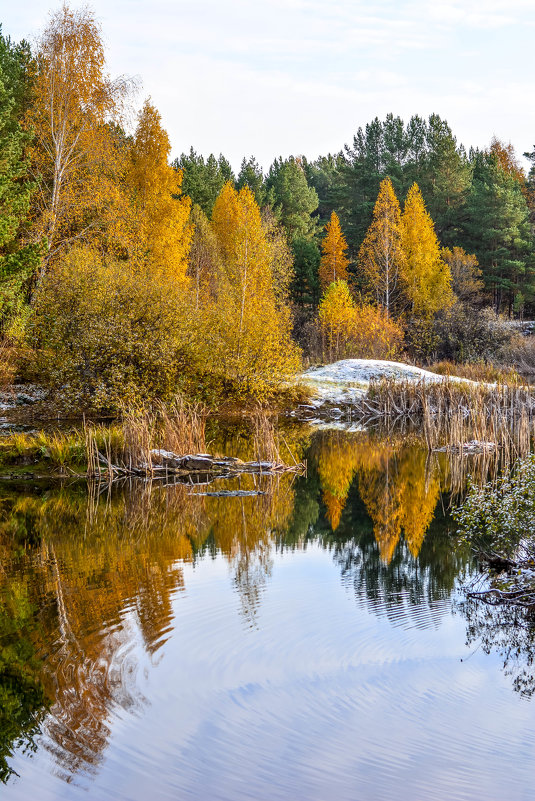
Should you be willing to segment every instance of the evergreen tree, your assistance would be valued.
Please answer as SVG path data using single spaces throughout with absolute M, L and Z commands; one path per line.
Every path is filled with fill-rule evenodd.
M 237 178 L 236 185 L 238 189 L 248 186 L 254 194 L 257 205 L 261 208 L 265 205 L 266 199 L 266 193 L 264 185 L 264 178 L 263 173 L 254 156 L 252 156 L 248 159 L 244 158 L 241 164 L 241 168 Z
M 341 152 L 334 155 L 321 156 L 312 163 L 303 158 L 303 165 L 309 186 L 316 190 L 319 201 L 317 212 L 320 223 L 324 226 L 328 223 L 331 214 L 337 207 L 337 197 L 339 193 L 340 177 L 340 170 L 344 163 L 344 157 Z
M 233 183 L 235 179 L 230 163 L 222 154 L 217 158 L 212 154 L 206 159 L 201 155 L 197 154 L 192 146 L 188 155 L 184 153 L 173 161 L 173 167 L 182 172 L 182 192 L 190 197 L 193 204 L 198 204 L 207 216 L 211 216 L 214 204 L 224 185 L 229 181 Z
M 293 238 L 292 245 L 294 277 L 290 287 L 291 297 L 296 304 L 302 306 L 316 306 L 319 301 L 320 288 L 319 281 L 319 268 L 321 257 L 319 249 L 315 241 L 302 236 L 298 236 Z
M 406 125 L 400 118 L 389 114 L 383 122 L 377 118 L 356 132 L 351 146 L 346 146 L 343 153 L 336 161 L 336 169 L 329 172 L 322 180 L 309 169 L 320 198 L 320 208 L 338 209 L 351 252 L 355 254 L 359 249 L 371 220 L 375 201 L 381 181 L 388 175 L 398 197 L 404 197 L 412 184 L 417 182 L 435 221 L 438 234 L 447 242 L 453 241 L 459 226 L 459 216 L 470 185 L 471 168 L 463 148 L 458 146 L 447 123 L 437 115 L 431 115 L 427 121 L 418 116 L 413 116 Z M 326 172 L 328 166 L 318 158 L 315 169 Z
M 496 154 L 487 152 L 475 152 L 473 160 L 473 181 L 466 209 L 465 242 L 476 255 L 483 273 L 486 290 L 492 294 L 494 305 L 497 312 L 505 310 L 511 315 L 516 296 L 520 295 L 530 302 L 535 295 L 535 272 L 533 260 L 533 244 L 527 203 L 518 180 L 514 176 L 503 169 Z
M 28 173 L 29 167 L 26 151 L 32 136 L 21 129 L 18 119 L 25 97 L 26 51 L 24 46 L 14 46 L 0 34 L 0 333 L 12 325 L 22 308 L 24 300 L 23 289 L 37 268 L 42 248 L 39 244 L 23 245 L 21 240 L 28 216 L 34 184 L 30 181 Z
M 428 210 L 434 222 L 438 237 L 445 245 L 454 245 L 457 239 L 461 225 L 461 214 L 470 189 L 472 174 L 472 169 L 463 147 L 458 145 L 447 122 L 434 114 L 429 117 L 426 127 L 425 151 L 414 172 L 414 180 L 418 182 Z
M 310 238 L 314 235 L 317 225 L 315 219 L 311 216 L 318 206 L 318 197 L 315 189 L 309 186 L 301 160 L 291 157 L 285 161 L 281 158 L 277 159 L 271 166 L 266 181 L 266 188 L 270 194 L 274 212 L 284 227 L 290 241 L 296 236 L 302 236 Z

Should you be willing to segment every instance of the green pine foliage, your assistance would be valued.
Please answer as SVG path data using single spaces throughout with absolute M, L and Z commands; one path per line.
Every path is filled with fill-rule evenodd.
M 535 266 L 533 258 L 533 241 L 526 198 L 517 179 L 502 168 L 493 154 L 477 151 L 473 158 L 473 179 L 466 206 L 465 247 L 476 254 L 487 290 L 491 293 L 496 311 L 505 311 L 511 314 L 518 292 L 529 302 L 535 297 Z
M 189 196 L 194 204 L 198 204 L 206 215 L 210 218 L 216 200 L 223 187 L 228 181 L 235 182 L 235 177 L 229 162 L 221 153 L 217 159 L 212 153 L 206 159 L 191 147 L 189 154 L 182 153 L 173 163 L 174 168 L 183 172 L 182 193 Z
M 312 238 L 317 231 L 318 227 L 317 219 L 312 216 L 318 207 L 319 200 L 315 189 L 308 184 L 305 170 L 301 160 L 291 157 L 286 160 L 279 158 L 271 165 L 266 181 L 266 186 L 274 212 L 278 219 L 286 229 L 289 241 L 298 236 Z
M 25 83 L 27 72 L 27 49 L 25 45 L 15 46 L 0 34 L 0 333 L 13 333 L 23 313 L 28 291 L 28 284 L 39 261 L 41 246 L 23 244 L 34 184 L 29 178 L 26 152 L 31 139 L 31 134 L 22 130 L 18 117 L 25 102 Z

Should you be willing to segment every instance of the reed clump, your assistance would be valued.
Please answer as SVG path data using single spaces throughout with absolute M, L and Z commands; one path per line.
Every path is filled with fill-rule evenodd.
M 206 446 L 206 425 L 207 409 L 200 404 L 189 404 L 182 400 L 177 400 L 172 405 L 157 404 L 148 409 L 126 411 L 120 424 L 109 428 L 89 424 L 84 426 L 85 443 L 89 474 L 101 473 L 101 465 L 115 469 L 119 468 L 130 471 L 140 467 L 150 472 L 154 461 L 159 462 L 158 453 L 169 452 L 180 455 L 204 453 Z
M 494 386 L 445 380 L 434 383 L 385 380 L 371 383 L 367 395 L 357 401 L 353 413 L 369 421 L 388 420 L 391 424 L 400 421 L 411 424 L 420 429 L 430 450 L 442 447 L 462 449 L 469 444 L 492 447 L 508 459 L 527 453 L 535 436 L 535 395 L 530 387 L 523 385 L 498 384 Z

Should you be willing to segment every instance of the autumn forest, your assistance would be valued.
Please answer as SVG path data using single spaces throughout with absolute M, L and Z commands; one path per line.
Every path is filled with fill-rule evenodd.
M 303 156 L 280 157 L 264 173 L 254 157 L 244 158 L 237 173 L 223 155 L 203 157 L 192 148 L 170 163 L 171 145 L 157 109 L 148 98 L 135 115 L 140 90 L 133 78 L 108 76 L 102 34 L 92 10 L 63 7 L 53 13 L 35 45 L 13 42 L 5 31 L 0 40 L 0 341 L 3 382 L 19 377 L 39 380 L 62 408 L 106 410 L 155 398 L 166 400 L 178 393 L 216 405 L 223 399 L 272 399 L 305 364 L 349 357 L 397 358 L 428 365 L 438 361 L 515 363 L 519 346 L 507 321 L 531 316 L 535 308 L 535 153 L 525 154 L 534 166 L 527 175 L 511 146 L 494 139 L 486 150 L 465 150 L 439 115 L 405 121 L 391 115 L 368 123 L 337 153 L 309 160 Z

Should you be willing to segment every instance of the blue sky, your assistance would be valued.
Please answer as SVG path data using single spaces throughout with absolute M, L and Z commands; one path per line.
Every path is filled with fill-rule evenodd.
M 340 149 L 358 127 L 378 115 L 381 119 L 390 111 L 405 118 L 436 112 L 448 120 L 459 140 L 468 145 L 486 146 L 493 135 L 513 143 L 519 154 L 535 145 L 535 106 L 533 102 L 532 56 L 535 28 L 535 3 L 531 0 L 451 0 L 447 2 L 415 0 L 341 0 L 335 3 L 308 0 L 99 0 L 90 3 L 102 25 L 111 74 L 139 75 L 143 84 L 137 102 L 150 95 L 162 114 L 176 156 L 191 145 L 200 153 L 223 152 L 236 167 L 244 155 L 254 154 L 265 169 L 277 155 L 303 154 L 310 158 Z M 3 4 L 1 18 L 4 33 L 15 39 L 35 36 L 46 23 L 49 10 L 59 7 L 48 0 L 25 0 Z

